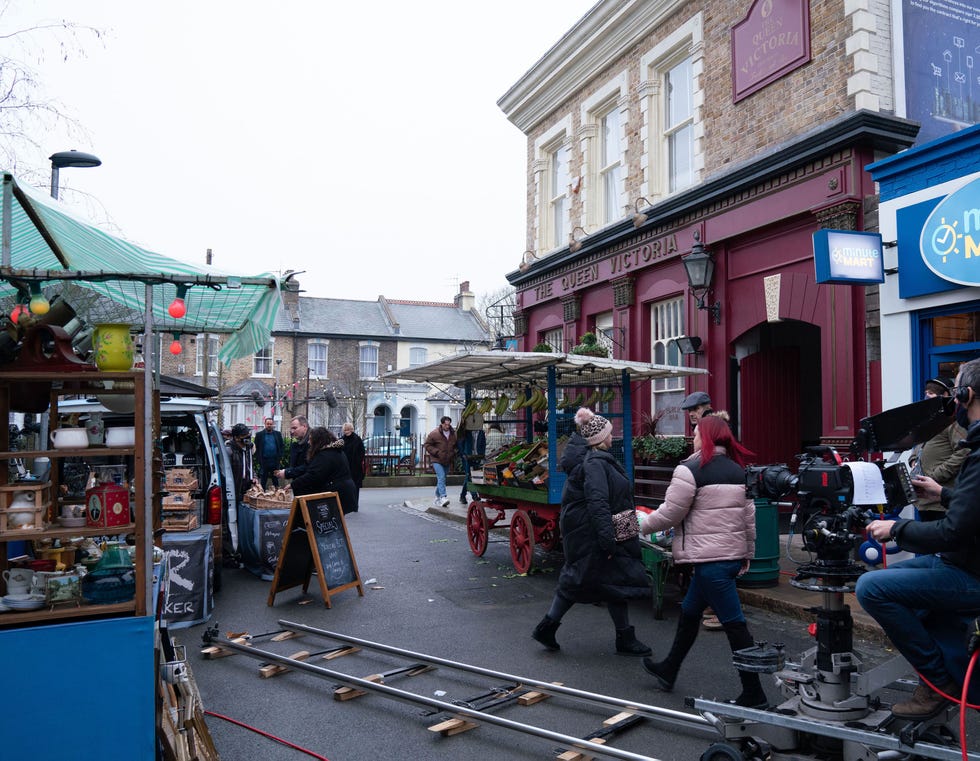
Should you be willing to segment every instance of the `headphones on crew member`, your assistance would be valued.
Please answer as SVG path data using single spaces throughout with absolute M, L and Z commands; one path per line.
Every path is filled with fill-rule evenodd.
M 974 396 L 974 389 L 970 386 L 957 387 L 955 394 L 955 400 L 965 407 L 969 405 Z

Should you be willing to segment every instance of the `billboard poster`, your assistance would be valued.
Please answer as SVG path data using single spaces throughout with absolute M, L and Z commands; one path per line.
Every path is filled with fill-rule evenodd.
M 961 0 L 902 0 L 902 6 L 906 107 L 906 117 L 922 124 L 915 143 L 920 145 L 980 122 L 980 2 L 965 2 Z

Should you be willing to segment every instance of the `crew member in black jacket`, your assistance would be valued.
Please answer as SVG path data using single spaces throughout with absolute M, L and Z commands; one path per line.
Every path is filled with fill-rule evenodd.
M 927 611 L 955 614 L 980 609 L 980 362 L 978 358 L 962 365 L 952 390 L 956 405 L 957 422 L 968 431 L 962 445 L 970 450 L 962 466 L 954 492 L 943 487 L 940 498 L 948 510 L 940 520 L 925 522 L 910 520 L 875 520 L 868 524 L 867 533 L 879 541 L 894 540 L 902 550 L 921 555 L 860 576 L 856 588 L 856 596 L 863 608 L 877 621 L 899 651 L 919 674 L 947 695 L 958 696 L 961 689 L 946 668 L 939 645 L 923 621 L 921 613 Z M 920 720 L 935 716 L 946 706 L 947 700 L 924 683 L 920 683 L 910 700 L 894 704 L 891 713 L 901 718 Z M 917 492 L 926 495 L 934 494 L 938 486 L 931 478 L 917 477 L 912 481 Z

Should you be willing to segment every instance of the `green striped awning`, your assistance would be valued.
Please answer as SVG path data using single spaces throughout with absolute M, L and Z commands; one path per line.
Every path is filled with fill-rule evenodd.
M 112 304 L 132 327 L 139 332 L 145 326 L 147 283 L 152 284 L 152 329 L 164 333 L 227 333 L 218 356 L 222 362 L 253 354 L 266 345 L 280 304 L 279 279 L 270 273 L 249 277 L 175 259 L 147 250 L 110 234 L 77 217 L 60 202 L 4 173 L 3 178 L 3 200 L 10 210 L 9 247 L 4 226 L 5 214 L 0 220 L 4 256 L 0 270 L 0 298 L 17 298 L 16 283 L 40 282 L 49 298 L 63 292 L 81 320 L 90 321 Z M 166 309 L 176 296 L 178 284 L 190 285 L 185 298 L 186 315 L 178 320 L 171 317 Z M 67 293 L 89 292 L 91 298 L 67 298 Z

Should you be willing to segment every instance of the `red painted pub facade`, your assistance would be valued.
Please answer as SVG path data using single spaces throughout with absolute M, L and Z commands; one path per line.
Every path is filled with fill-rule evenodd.
M 732 169 L 642 210 L 644 218 L 626 219 L 585 238 L 582 245 L 560 250 L 540 259 L 530 258 L 507 278 L 517 290 L 515 329 L 519 350 L 529 350 L 560 328 L 565 351 L 586 331 L 601 331 L 609 338 L 613 356 L 646 361 L 681 362 L 708 369 L 710 375 L 693 377 L 671 397 L 671 410 L 648 382 L 633 391 L 637 417 L 663 412 L 689 433 L 675 403 L 683 394 L 702 389 L 710 394 L 714 408 L 727 410 L 742 441 L 757 454 L 756 462 L 790 462 L 803 446 L 821 443 L 847 447 L 861 418 L 880 409 L 877 332 L 877 288 L 816 283 L 812 236 L 819 229 L 876 230 L 877 203 L 873 181 L 863 167 L 913 144 L 917 125 L 889 115 L 860 111 L 848 113 Z M 682 299 L 683 335 L 701 338 L 700 353 L 655 355 L 656 306 L 671 298 Z M 699 240 L 714 258 L 714 277 L 701 309 L 690 291 L 682 259 Z M 710 307 L 719 304 L 717 321 Z

